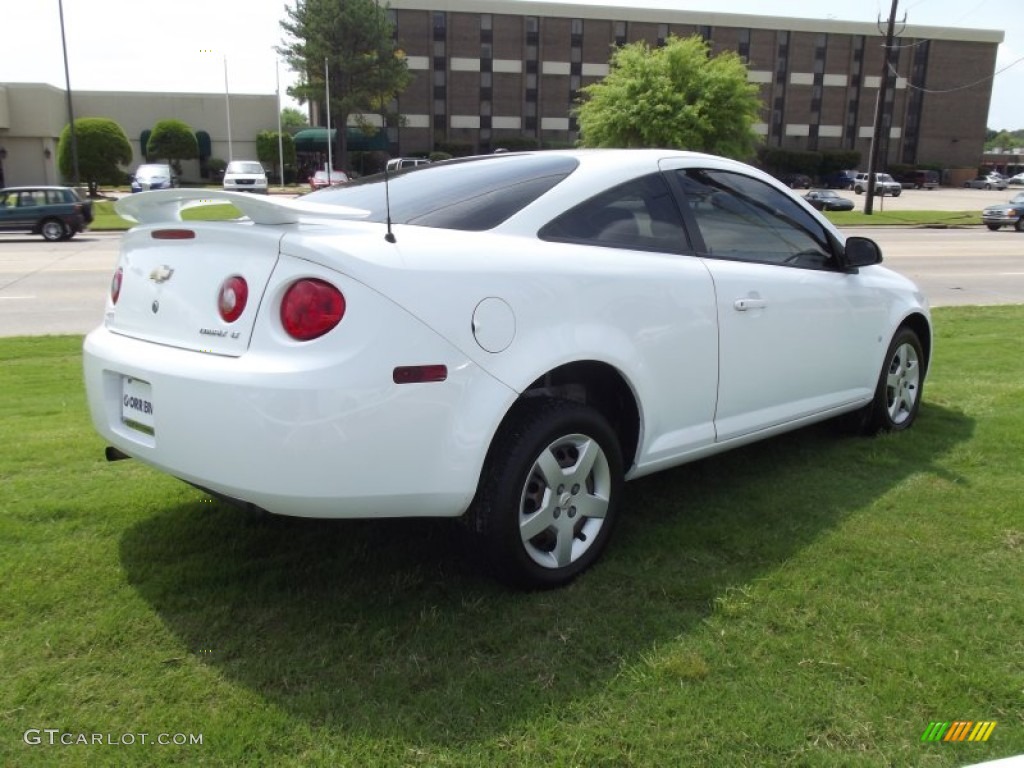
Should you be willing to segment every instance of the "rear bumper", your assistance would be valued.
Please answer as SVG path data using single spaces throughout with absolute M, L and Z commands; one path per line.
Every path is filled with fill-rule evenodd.
M 396 385 L 392 380 L 395 349 L 382 354 L 372 347 L 359 349 L 355 354 L 270 355 L 252 351 L 235 358 L 184 350 L 124 337 L 99 327 L 87 336 L 84 346 L 84 373 L 88 403 L 95 428 L 115 448 L 187 482 L 279 514 L 309 517 L 350 517 L 457 516 L 466 510 L 475 492 L 483 460 L 497 423 L 516 395 L 428 330 L 409 329 L 407 348 L 396 350 L 403 362 L 434 361 L 448 364 L 449 378 L 440 383 Z M 154 425 L 152 436 L 130 426 L 122 419 L 123 381 L 126 376 L 144 380 L 150 387 Z

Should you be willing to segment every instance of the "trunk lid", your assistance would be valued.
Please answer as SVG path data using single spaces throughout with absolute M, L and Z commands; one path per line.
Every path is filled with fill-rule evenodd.
M 122 270 L 120 294 L 116 304 L 108 303 L 105 324 L 110 331 L 130 337 L 180 348 L 231 356 L 240 356 L 248 346 L 259 306 L 278 257 L 282 229 L 237 223 L 177 222 L 140 227 L 124 234 L 118 267 Z M 224 282 L 234 276 L 242 276 L 247 286 L 245 308 L 234 322 L 226 322 L 219 312 L 219 299 Z

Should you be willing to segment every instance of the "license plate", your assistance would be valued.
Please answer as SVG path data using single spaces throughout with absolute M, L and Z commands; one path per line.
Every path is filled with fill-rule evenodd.
M 150 435 L 155 433 L 154 409 L 150 383 L 145 381 L 126 376 L 122 380 L 122 420 L 125 425 Z

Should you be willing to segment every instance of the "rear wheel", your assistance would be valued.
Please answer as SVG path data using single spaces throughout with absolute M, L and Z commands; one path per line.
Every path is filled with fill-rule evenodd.
M 523 401 L 494 440 L 468 520 L 479 553 L 499 579 L 515 586 L 547 588 L 566 584 L 598 559 L 611 534 L 623 480 L 621 451 L 617 437 L 603 416 L 594 409 L 572 401 L 536 398 Z
M 921 400 L 925 359 L 920 341 L 916 333 L 908 327 L 901 327 L 894 336 L 887 351 L 884 364 L 880 373 L 873 402 L 865 410 L 865 431 L 872 434 L 881 431 L 900 431 L 910 428 L 917 417 Z
M 64 223 L 57 219 L 47 219 L 40 225 L 40 233 L 46 241 L 56 242 L 64 238 L 65 231 L 65 227 Z
M 1024 216 L 1016 221 L 1015 225 L 1015 229 L 1018 233 L 1024 231 Z

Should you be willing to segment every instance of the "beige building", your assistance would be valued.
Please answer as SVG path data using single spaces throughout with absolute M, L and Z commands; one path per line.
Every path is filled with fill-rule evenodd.
M 75 118 L 108 117 L 120 124 L 132 145 L 133 160 L 127 172 L 145 162 L 141 144 L 143 132 L 151 129 L 159 120 L 172 118 L 182 120 L 198 133 L 205 132 L 209 137 L 209 156 L 225 159 L 256 159 L 256 136 L 260 131 L 277 129 L 277 98 L 275 94 L 263 95 L 230 94 L 231 141 L 229 150 L 227 104 L 224 94 L 205 94 L 74 91 L 72 97 Z M 67 97 L 63 89 L 41 84 L 0 84 L 0 183 L 7 186 L 64 183 L 57 168 L 57 145 L 60 134 L 68 122 Z M 199 160 L 182 162 L 183 179 L 198 180 L 201 176 Z

